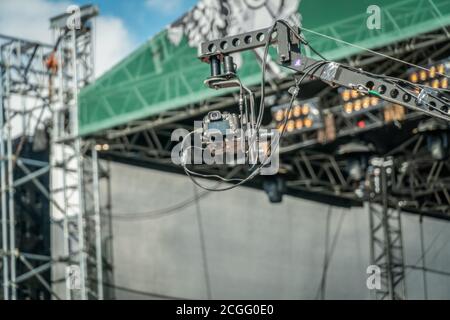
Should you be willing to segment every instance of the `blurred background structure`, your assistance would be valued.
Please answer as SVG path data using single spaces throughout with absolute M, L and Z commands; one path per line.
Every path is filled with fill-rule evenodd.
M 193 123 L 211 110 L 235 110 L 239 97 L 234 90 L 211 90 L 202 83 L 209 73 L 208 66 L 197 60 L 197 47 L 200 42 L 270 26 L 278 18 L 301 26 L 304 37 L 326 58 L 372 72 L 423 84 L 448 95 L 448 76 L 450 69 L 450 2 L 443 0 L 378 1 L 381 15 L 381 28 L 368 28 L 369 1 L 356 1 L 344 6 L 324 0 L 281 1 L 273 0 L 200 0 L 189 12 L 165 28 L 100 77 L 95 79 L 96 31 L 97 6 L 86 5 L 50 19 L 54 42 L 50 45 L 0 34 L 1 107 L 0 111 L 1 235 L 1 297 L 5 299 L 122 299 L 134 298 L 283 299 L 448 299 L 450 295 L 449 245 L 450 193 L 449 123 L 348 89 L 333 88 L 313 78 L 303 83 L 280 148 L 280 170 L 276 176 L 259 176 L 233 191 L 211 193 L 197 188 L 171 160 L 171 149 L 179 142 L 170 140 L 175 128 L 192 129 Z M 265 86 L 267 105 L 262 121 L 265 128 L 280 128 L 289 97 L 286 90 L 293 85 L 292 75 L 277 65 L 272 51 Z M 234 55 L 242 81 L 260 96 L 262 49 Z M 247 177 L 247 166 L 200 166 L 198 172 Z M 370 290 L 366 284 L 370 264 L 381 267 L 381 289 Z M 303 55 L 317 58 L 316 54 L 305 49 Z

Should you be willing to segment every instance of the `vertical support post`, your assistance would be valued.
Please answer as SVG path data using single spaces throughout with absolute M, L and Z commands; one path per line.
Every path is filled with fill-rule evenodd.
M 69 217 L 69 208 L 67 190 L 68 186 L 67 181 L 67 177 L 64 171 L 65 166 L 67 166 L 67 162 L 66 147 L 64 143 L 59 144 L 55 142 L 61 137 L 61 132 L 65 132 L 60 127 L 60 115 L 65 111 L 64 94 L 63 90 L 64 86 L 63 69 L 62 67 L 63 63 L 62 45 L 63 41 L 61 40 L 57 49 L 59 88 L 58 92 L 59 108 L 53 111 L 53 141 L 51 151 L 53 154 L 52 161 L 61 161 L 62 175 L 63 203 L 63 253 L 70 263 L 72 258 L 70 252 Z M 72 300 L 71 289 L 67 284 L 69 280 L 69 274 L 67 270 L 65 270 L 65 296 L 66 300 Z M 58 38 L 64 36 L 62 30 L 54 30 L 57 34 Z
M 94 209 L 95 233 L 96 261 L 97 283 L 97 295 L 99 300 L 104 300 L 103 287 L 103 275 L 102 252 L 102 243 L 100 207 L 99 173 L 98 162 L 98 157 L 95 143 L 93 143 L 92 148 L 92 164 L 93 186 Z
M 5 108 L 4 104 L 8 95 L 3 95 L 4 85 L 3 71 L 0 68 L 0 172 L 1 204 L 1 213 L 2 235 L 2 249 L 3 283 L 3 297 L 5 300 L 9 300 L 9 264 L 7 252 L 8 252 L 7 216 L 7 195 L 6 172 L 6 167 L 5 160 L 6 162 L 5 143 L 5 129 L 4 125 L 5 123 L 4 114 Z
M 389 158 L 375 158 L 371 160 L 372 166 L 371 184 L 372 188 L 367 207 L 369 212 L 371 256 L 371 263 L 378 266 L 381 270 L 381 289 L 375 292 L 375 298 L 383 300 L 384 299 L 397 300 L 406 298 L 405 273 L 400 209 L 394 209 L 390 207 L 389 198 L 390 178 L 393 173 L 393 161 Z
M 78 204 L 79 208 L 78 213 L 78 245 L 80 269 L 80 286 L 81 300 L 87 300 L 86 281 L 86 257 L 85 246 L 84 223 L 84 197 L 82 160 L 81 139 L 79 136 L 78 115 L 78 86 L 77 67 L 78 69 L 77 60 L 77 51 L 76 30 L 74 27 L 71 31 L 72 48 L 73 88 L 73 105 L 70 111 L 71 115 L 70 116 L 72 123 L 72 133 L 75 139 L 74 146 L 77 165 L 77 178 Z
M 7 134 L 6 142 L 7 164 L 7 175 L 8 179 L 7 183 L 8 193 L 8 207 L 9 231 L 9 250 L 8 254 L 10 258 L 10 279 L 9 284 L 11 288 L 11 299 L 15 301 L 17 297 L 16 294 L 15 282 L 16 274 L 16 258 L 15 253 L 16 249 L 15 244 L 15 224 L 14 201 L 14 188 L 13 165 L 14 157 L 13 159 L 12 134 L 10 104 L 10 91 L 11 63 L 12 49 L 10 49 L 8 60 L 8 64 L 6 72 L 6 101 L 5 116 L 7 120 L 6 127 L 6 136 Z

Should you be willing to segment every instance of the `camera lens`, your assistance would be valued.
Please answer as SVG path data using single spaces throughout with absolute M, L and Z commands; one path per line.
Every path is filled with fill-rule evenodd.
M 215 121 L 220 120 L 222 115 L 221 115 L 220 111 L 211 111 L 209 114 L 209 118 L 211 121 Z

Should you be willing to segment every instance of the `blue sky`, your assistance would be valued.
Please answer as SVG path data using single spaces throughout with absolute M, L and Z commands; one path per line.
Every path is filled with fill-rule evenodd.
M 177 19 L 194 6 L 197 0 L 0 0 L 0 33 L 8 35 L 50 44 L 53 41 L 49 26 L 49 18 L 64 13 L 71 4 L 83 5 L 88 4 L 96 4 L 100 10 L 100 15 L 96 20 L 96 75 L 98 76 L 111 68 L 151 37 Z
M 130 32 L 136 42 L 140 44 L 178 18 L 184 13 L 194 6 L 197 0 L 107 0 L 75 0 L 74 2 L 80 5 L 87 4 L 95 4 L 99 6 L 101 15 L 114 16 L 122 18 L 127 28 Z

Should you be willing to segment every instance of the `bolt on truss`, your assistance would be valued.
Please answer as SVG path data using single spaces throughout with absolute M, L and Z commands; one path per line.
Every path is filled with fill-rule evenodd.
M 112 284 L 112 274 L 111 225 L 109 220 L 110 207 L 109 168 L 107 163 L 99 162 L 97 155 L 96 142 L 92 140 L 82 140 L 78 135 L 78 121 L 77 98 L 79 89 L 94 80 L 93 35 L 92 16 L 83 21 L 81 28 L 72 30 L 52 23 L 55 42 L 55 46 L 0 35 L 0 139 L 1 233 L 0 266 L 2 291 L 0 295 L 3 299 L 49 298 L 62 299 L 96 299 L 111 298 L 113 293 L 104 291 L 103 283 Z M 21 201 L 23 195 L 22 188 L 29 187 L 45 199 L 50 207 L 49 221 L 54 243 L 57 238 L 52 230 L 56 230 L 62 239 L 63 247 L 61 251 L 53 250 L 44 255 L 24 251 L 17 242 L 20 232 L 19 227 L 23 212 L 35 210 L 32 203 Z M 45 161 L 33 158 L 33 153 L 26 158 L 22 151 L 30 142 L 34 148 L 48 153 Z M 58 280 L 53 279 L 49 270 L 60 268 L 65 290 L 58 289 Z M 32 296 L 28 285 L 32 282 L 47 295 Z M 76 287 L 71 286 L 75 276 Z

